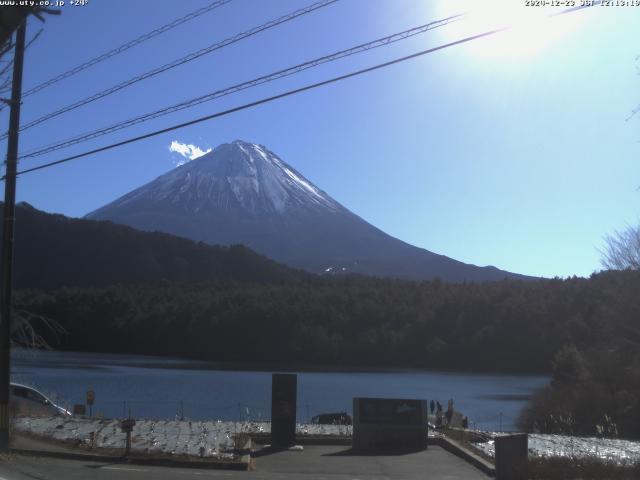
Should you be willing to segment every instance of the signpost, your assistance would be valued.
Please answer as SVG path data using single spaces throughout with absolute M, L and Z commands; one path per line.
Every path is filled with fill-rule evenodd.
M 92 417 L 92 407 L 95 401 L 95 392 L 91 389 L 87 391 L 86 396 L 86 403 L 89 407 L 89 416 Z
M 135 419 L 128 418 L 121 421 L 120 427 L 122 432 L 127 434 L 126 435 L 125 455 L 129 456 L 131 447 L 131 433 L 136 423 Z

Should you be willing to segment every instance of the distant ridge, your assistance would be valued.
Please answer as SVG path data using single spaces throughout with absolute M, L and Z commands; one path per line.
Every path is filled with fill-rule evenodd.
M 204 282 L 220 280 L 232 281 L 271 282 L 303 279 L 311 276 L 307 273 L 294 270 L 257 254 L 244 246 L 218 247 L 204 244 L 162 233 L 143 232 L 124 226 L 111 223 L 69 218 L 62 215 L 45 213 L 25 203 L 19 203 L 16 210 L 14 285 L 18 288 L 52 289 L 62 287 L 98 287 L 116 284 L 146 283 L 163 281 Z
M 355 273 L 419 280 L 438 278 L 448 281 L 492 281 L 507 278 L 531 278 L 500 270 L 492 266 L 482 267 L 468 264 L 416 247 L 390 236 L 351 212 L 262 145 L 237 140 L 229 144 L 222 144 L 206 155 L 178 167 L 87 215 L 88 219 L 107 220 L 149 231 L 161 231 L 211 244 L 243 244 L 260 253 L 281 262 L 316 273 Z

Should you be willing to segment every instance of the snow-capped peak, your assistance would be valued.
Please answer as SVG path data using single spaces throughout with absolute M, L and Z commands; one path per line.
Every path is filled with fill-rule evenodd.
M 235 139 L 232 143 L 220 145 L 210 152 L 171 171 L 114 202 L 118 206 L 143 198 L 153 202 L 170 202 L 181 209 L 197 213 L 218 209 L 255 213 L 276 212 L 281 213 L 293 208 L 320 209 L 335 211 L 342 207 L 293 168 L 264 146 Z

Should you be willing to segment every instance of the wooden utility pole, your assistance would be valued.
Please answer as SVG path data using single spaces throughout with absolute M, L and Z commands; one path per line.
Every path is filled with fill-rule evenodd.
M 5 180 L 5 194 L 2 224 L 2 239 L 0 263 L 1 272 L 0 285 L 0 452 L 8 452 L 10 444 L 9 429 L 10 369 L 10 346 L 12 302 L 12 285 L 15 207 L 17 162 L 22 84 L 22 77 L 26 30 L 26 18 L 18 28 L 16 34 L 10 113 Z

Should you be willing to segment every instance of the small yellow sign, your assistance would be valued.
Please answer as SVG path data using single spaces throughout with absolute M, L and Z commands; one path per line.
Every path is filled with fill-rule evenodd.
M 93 405 L 95 400 L 95 392 L 92 390 L 88 390 L 86 396 L 86 401 L 87 405 Z

